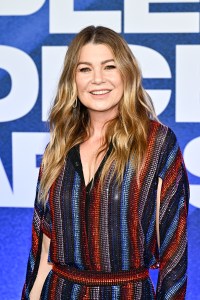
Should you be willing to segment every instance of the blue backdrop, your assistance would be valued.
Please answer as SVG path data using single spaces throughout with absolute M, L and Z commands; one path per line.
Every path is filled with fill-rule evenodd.
M 46 118 L 49 106 L 52 101 L 67 45 L 80 29 L 90 24 L 108 26 L 122 34 L 129 44 L 139 61 L 143 74 L 143 83 L 153 99 L 157 113 L 161 121 L 172 128 L 176 134 L 183 152 L 190 182 L 191 192 L 188 227 L 189 249 L 189 275 L 187 299 L 200 299 L 200 265 L 199 261 L 200 241 L 200 155 L 200 104 L 199 100 L 200 88 L 200 1 L 175 1 L 169 0 L 164 2 L 143 0 L 114 0 L 110 1 L 98 0 L 51 0 L 15 1 L 7 0 L 0 2 L 0 156 L 0 256 L 1 265 L 0 286 L 0 300 L 19 300 L 25 276 L 27 259 L 31 240 L 31 225 L 36 181 L 41 155 L 48 140 L 48 129 L 46 123 Z M 152 277 L 156 282 L 156 274 L 154 270 Z

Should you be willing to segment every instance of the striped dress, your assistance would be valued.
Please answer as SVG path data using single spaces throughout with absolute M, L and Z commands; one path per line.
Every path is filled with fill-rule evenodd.
M 22 294 L 22 299 L 28 299 L 38 271 L 43 233 L 51 239 L 49 254 L 49 262 L 53 263 L 53 268 L 48 275 L 44 284 L 41 295 L 41 300 L 74 300 L 91 299 L 125 300 L 129 299 L 140 300 L 162 299 L 167 300 L 180 300 L 185 299 L 187 276 L 187 215 L 189 191 L 187 176 L 181 152 L 175 135 L 169 128 L 155 121 L 151 121 L 148 139 L 148 147 L 144 165 L 138 181 L 131 163 L 127 163 L 124 173 L 122 184 L 119 188 L 112 174 L 112 166 L 106 177 L 103 187 L 100 187 L 99 179 L 101 171 L 111 151 L 111 146 L 102 161 L 91 183 L 85 186 L 78 145 L 71 149 L 66 158 L 64 166 L 59 176 L 51 188 L 47 204 L 44 208 L 37 200 L 40 183 L 41 171 L 39 175 L 32 228 L 32 245 L 28 262 L 26 280 Z M 161 193 L 159 218 L 160 248 L 158 247 L 156 231 L 156 201 L 158 178 L 162 179 L 163 183 Z M 158 282 L 155 291 L 148 272 L 149 268 L 159 268 Z

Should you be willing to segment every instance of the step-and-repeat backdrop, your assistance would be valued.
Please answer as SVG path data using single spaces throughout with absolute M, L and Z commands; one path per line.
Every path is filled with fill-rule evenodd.
M 151 96 L 158 115 L 161 121 L 172 128 L 177 135 L 184 157 L 189 176 L 191 192 L 189 219 L 189 270 L 188 299 L 200 299 L 200 291 L 198 291 L 198 280 L 200 281 L 200 267 L 198 263 L 198 251 L 200 251 L 200 153 L 200 2 L 187 0 L 168 0 L 164 1 L 154 0 L 84 0 L 17 0 L 5 0 L 0 2 L 0 207 L 0 235 L 1 240 L 0 253 L 3 275 L 0 280 L 0 299 L 19 299 L 25 273 L 26 261 L 30 244 L 30 231 L 36 183 L 41 156 L 49 139 L 47 121 L 48 111 L 53 100 L 67 45 L 79 30 L 88 25 L 101 25 L 109 27 L 122 34 L 140 63 L 143 75 L 144 86 Z

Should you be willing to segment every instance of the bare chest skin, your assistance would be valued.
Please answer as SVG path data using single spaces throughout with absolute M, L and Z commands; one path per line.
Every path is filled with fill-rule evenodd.
M 105 154 L 105 151 L 104 151 L 97 156 L 100 146 L 100 139 L 89 138 L 89 139 L 80 145 L 80 155 L 85 184 L 87 186 L 92 179 L 94 178 L 95 174 L 98 169 Z

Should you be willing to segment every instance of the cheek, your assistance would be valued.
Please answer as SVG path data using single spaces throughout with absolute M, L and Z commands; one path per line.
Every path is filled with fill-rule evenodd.
M 121 74 L 118 74 L 117 78 L 116 76 L 116 82 L 118 86 L 123 87 L 124 84 L 123 81 Z
M 75 82 L 76 82 L 77 91 L 80 92 L 84 92 L 86 89 L 87 85 L 86 80 L 82 80 L 84 79 L 77 77 Z
M 118 89 L 119 90 L 121 90 L 119 91 L 123 93 L 124 89 L 124 84 L 121 78 L 120 77 L 117 83 Z
M 123 82 L 120 82 L 118 86 L 118 95 L 120 98 L 121 99 L 123 97 L 124 93 L 124 86 Z
M 76 86 L 78 92 L 80 88 L 80 82 L 79 78 L 76 77 L 75 80 L 75 82 Z
M 79 86 L 76 76 L 75 79 L 75 86 L 78 93 Z

